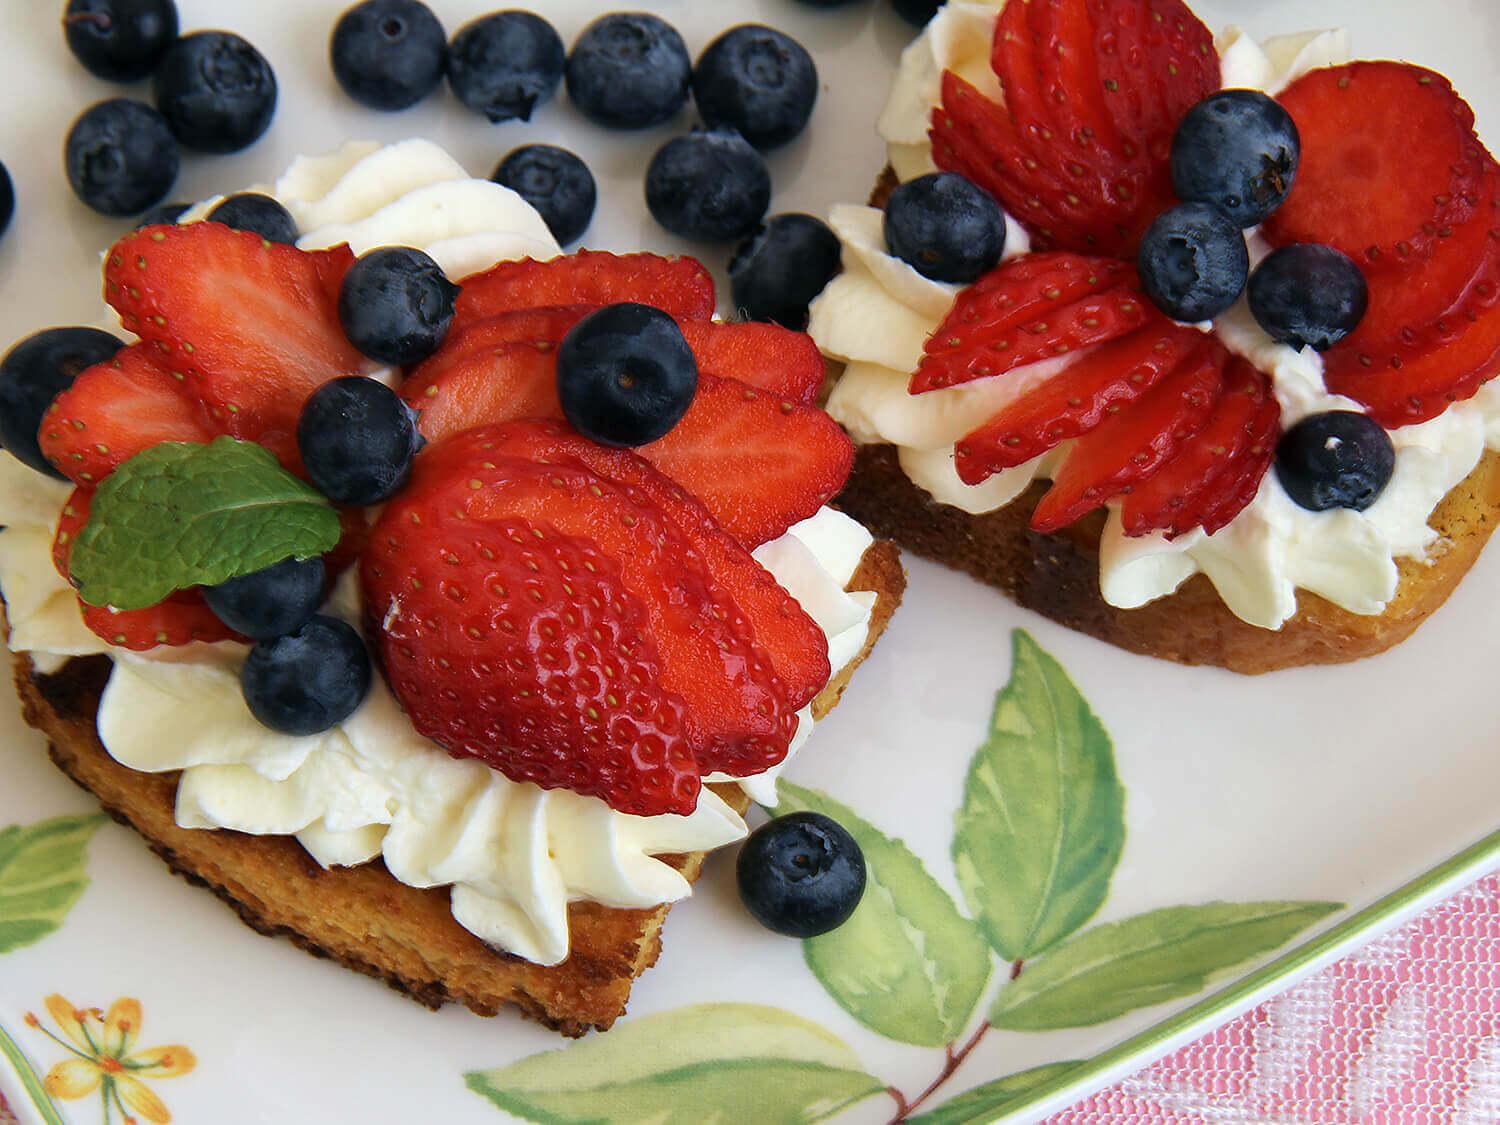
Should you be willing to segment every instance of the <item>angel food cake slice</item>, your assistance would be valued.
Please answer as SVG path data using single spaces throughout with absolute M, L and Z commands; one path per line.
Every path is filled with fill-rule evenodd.
M 609 1026 L 623 1010 L 633 978 L 654 962 L 667 905 L 687 895 L 706 851 L 741 839 L 749 800 L 775 803 L 775 776 L 832 706 L 899 602 L 903 580 L 895 550 L 825 503 L 845 482 L 853 449 L 812 400 L 824 363 L 807 337 L 771 326 L 716 323 L 710 277 L 692 260 L 590 252 L 561 257 L 536 213 L 508 189 L 471 179 L 439 149 L 419 141 L 297 162 L 271 190 L 304 231 L 296 248 L 195 218 L 127 235 L 105 257 L 105 296 L 138 340 L 81 373 L 44 413 L 31 468 L 6 457 L 0 570 L 25 717 L 47 735 L 54 760 L 179 871 L 229 900 L 248 923 L 381 978 L 430 1006 L 454 999 L 485 1015 L 511 1004 L 569 1035 Z M 676 419 L 654 440 L 602 446 L 564 420 L 563 343 L 587 340 L 598 311 L 641 308 L 697 373 Z M 350 346 L 336 308 L 358 254 L 379 246 L 425 246 L 457 308 L 442 345 L 419 363 L 382 367 Z M 346 445 L 344 421 L 322 422 L 330 396 L 337 415 L 379 419 L 406 442 L 406 463 L 375 491 L 331 451 Z M 266 624 L 301 598 L 311 603 L 298 624 Z
M 948 3 L 904 55 L 880 124 L 891 160 L 870 207 L 839 205 L 829 218 L 843 245 L 843 270 L 813 306 L 809 331 L 845 368 L 828 405 L 860 445 L 844 506 L 880 533 L 974 575 L 1057 620 L 1134 651 L 1250 672 L 1359 658 L 1398 643 L 1442 602 L 1479 555 L 1500 504 L 1500 313 L 1498 169 L 1474 132 L 1474 115 L 1440 75 L 1402 62 L 1351 63 L 1344 33 L 1323 31 L 1257 43 L 1233 28 L 1218 39 L 1178 0 L 1050 0 L 1046 3 Z M 1156 220 L 1178 213 L 1178 190 L 1216 160 L 1171 157 L 1179 122 L 1223 88 L 1265 91 L 1293 124 L 1298 144 L 1261 152 L 1249 194 L 1265 188 L 1270 214 L 1231 224 L 1243 279 L 1284 248 L 1332 247 L 1358 282 L 1368 308 L 1317 349 L 1242 296 L 1206 314 L 1165 306 L 1137 252 Z M 896 186 L 942 170 L 976 183 L 1004 207 L 1004 256 L 971 285 L 932 279 L 889 248 L 881 210 Z M 1296 460 L 1294 430 L 1311 449 L 1372 449 L 1371 456 L 1309 469 Z

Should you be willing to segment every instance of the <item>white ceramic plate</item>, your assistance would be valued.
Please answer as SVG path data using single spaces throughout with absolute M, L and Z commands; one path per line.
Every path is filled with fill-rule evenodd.
M 0 1086 L 24 1121 L 100 1122 L 121 1112 L 99 1095 L 49 1102 L 38 1079 L 69 1056 L 44 998 L 57 992 L 83 1009 L 139 1000 L 144 1045 L 185 1044 L 197 1061 L 187 1074 L 144 1078 L 178 1121 L 502 1121 L 501 1104 L 537 1120 L 704 1120 L 718 1106 L 729 1120 L 889 1121 L 925 1088 L 966 1043 L 974 1047 L 910 1120 L 1033 1120 L 1203 1031 L 1495 863 L 1500 847 L 1492 662 L 1500 609 L 1500 558 L 1491 550 L 1452 599 L 1413 639 L 1389 654 L 1349 666 L 1244 678 L 1132 657 L 1051 625 L 958 575 L 915 561 L 905 607 L 791 778 L 856 812 L 892 911 L 820 950 L 762 932 L 738 908 L 728 856 L 711 863 L 694 899 L 671 914 L 661 963 L 638 983 L 628 1017 L 610 1033 L 556 1056 L 501 1070 L 565 1042 L 509 1014 L 489 1021 L 452 1009 L 433 1015 L 371 982 L 251 933 L 214 899 L 170 875 L 130 831 L 93 821 L 53 822 L 90 812 L 91 803 L 53 769 L 12 704 L 3 704 L 0 802 Z M 582 152 L 600 181 L 601 202 L 588 245 L 692 251 L 656 228 L 641 203 L 640 178 L 649 153 L 690 120 L 642 134 L 611 135 L 588 125 L 560 98 L 528 124 L 486 125 L 445 93 L 400 116 L 361 110 L 339 94 L 325 62 L 326 37 L 341 0 L 181 0 L 185 27 L 230 27 L 254 41 L 276 65 L 283 101 L 269 135 L 238 156 L 187 159 L 174 197 L 191 199 L 272 177 L 297 153 L 328 151 L 350 137 L 430 136 L 482 176 L 516 143 L 552 140 Z M 0 47 L 0 155 L 18 182 L 19 215 L 0 245 L 0 343 L 52 324 L 98 320 L 99 254 L 127 225 L 95 217 L 72 199 L 60 170 L 61 140 L 77 111 L 115 90 L 87 76 L 64 50 L 53 4 L 11 3 Z M 1075 875 L 1078 910 L 1044 909 L 1063 938 L 1012 975 L 967 918 L 1013 909 L 1021 859 L 979 840 L 984 817 L 954 835 L 971 759 L 1006 776 L 1041 760 L 1036 742 L 981 752 L 995 695 L 1010 682 L 1012 703 L 1082 695 L 1100 728 L 1052 747 L 1052 772 L 1086 786 L 1099 853 Z M 815 52 L 824 85 L 810 133 L 772 159 L 776 210 L 824 211 L 833 201 L 862 199 L 884 159 L 871 127 L 907 28 L 875 1 L 825 11 L 782 0 L 717 5 L 657 0 L 695 53 L 729 24 L 753 18 L 787 29 Z M 1449 73 L 1493 138 L 1500 127 L 1500 14 L 1485 0 L 1204 1 L 1198 11 L 1213 26 L 1237 21 L 1259 37 L 1316 23 L 1352 27 L 1357 55 L 1406 57 Z M 49 872 L 86 875 L 86 888 L 40 940 L 16 927 Z M 1059 805 L 1043 786 L 1024 797 L 1022 852 L 1047 818 L 1079 812 L 1078 792 Z M 608 5 L 597 0 L 541 4 L 567 41 Z M 434 6 L 450 30 L 486 9 L 480 0 L 440 0 Z M 961 889 L 954 857 L 986 868 L 993 878 Z M 1070 998 L 1062 984 L 1085 962 L 1106 967 Z M 1144 990 L 1114 1019 L 1107 999 L 1128 984 Z M 54 848 L 32 868 L 46 821 Z M 1219 936 L 1189 946 L 1187 934 L 1208 924 Z M 1165 951 L 1122 964 L 1125 947 Z M 885 968 L 910 974 L 872 984 Z

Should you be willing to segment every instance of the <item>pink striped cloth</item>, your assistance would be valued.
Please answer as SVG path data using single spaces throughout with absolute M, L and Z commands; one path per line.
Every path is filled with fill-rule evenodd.
M 1500 1120 L 1500 872 L 1483 879 L 1407 924 L 1173 1055 L 1050 1119 L 1045 1125 L 1496 1125 Z M 0 1125 L 17 1123 L 0 1095 Z

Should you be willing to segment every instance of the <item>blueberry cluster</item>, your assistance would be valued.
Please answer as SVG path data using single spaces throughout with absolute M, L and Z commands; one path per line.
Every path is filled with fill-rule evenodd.
M 113 216 L 139 214 L 162 202 L 177 179 L 181 148 L 210 153 L 228 153 L 242 150 L 260 137 L 270 125 L 277 102 L 277 83 L 270 64 L 251 43 L 228 31 L 199 31 L 180 36 L 175 0 L 69 0 L 63 16 L 64 35 L 71 51 L 93 74 L 111 81 L 134 82 L 151 77 L 153 104 L 126 97 L 109 98 L 88 108 L 73 122 L 63 149 L 68 182 L 79 199 L 94 210 Z

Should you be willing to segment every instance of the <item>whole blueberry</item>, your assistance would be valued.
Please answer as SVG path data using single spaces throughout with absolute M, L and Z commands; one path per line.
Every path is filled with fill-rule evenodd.
M 139 229 L 154 225 L 174 225 L 191 208 L 190 204 L 179 202 L 170 202 L 156 205 L 137 219 L 135 229 Z
M 0 362 L 0 444 L 25 465 L 58 479 L 66 479 L 42 454 L 37 436 L 43 416 L 56 396 L 70 387 L 81 371 L 112 358 L 125 343 L 106 331 L 81 326 L 51 328 L 36 333 L 16 343 Z
M 989 193 L 957 173 L 939 172 L 918 177 L 895 188 L 884 209 L 883 230 L 889 251 L 925 276 L 936 281 L 968 284 L 996 267 L 1005 248 L 1006 229 L 1003 211 Z
M 330 65 L 341 88 L 353 99 L 368 107 L 386 112 L 408 108 L 430 94 L 442 81 L 447 63 L 447 37 L 441 24 L 430 8 L 419 0 L 366 0 L 346 10 L 336 23 L 329 42 Z
M 665 143 L 651 159 L 645 178 L 645 198 L 649 211 L 662 227 L 685 238 L 719 242 L 744 237 L 756 228 L 766 212 L 771 194 L 771 179 L 764 156 L 730 127 L 696 131 Z
M 584 436 L 604 445 L 632 447 L 655 441 L 671 430 L 690 407 L 697 389 L 698 371 L 694 356 L 673 317 L 650 305 L 622 303 L 606 306 L 583 318 L 565 335 L 558 352 L 556 369 L 560 404 L 569 423 Z
M 893 8 L 902 18 L 915 27 L 924 27 L 936 13 L 944 0 L 893 0 Z
M 1151 300 L 1167 315 L 1179 321 L 1194 322 L 1209 319 L 1231 306 L 1246 286 L 1249 262 L 1248 251 L 1241 228 L 1219 208 L 1207 203 L 1183 203 L 1165 211 L 1151 224 L 1139 245 L 1136 264 L 1141 282 Z
M 770 27 L 746 24 L 734 27 L 714 40 L 701 54 L 692 74 L 693 95 L 700 114 L 707 126 L 730 125 L 762 152 L 784 145 L 801 133 L 812 113 L 818 90 L 818 76 L 812 57 L 796 40 Z
M 1181 200 L 1214 204 L 1243 229 L 1256 225 L 1285 199 L 1294 179 L 1300 155 L 1300 141 L 1294 120 L 1276 100 L 1257 90 L 1225 88 L 1191 107 L 1178 125 L 1171 145 L 1170 166 L 1174 189 Z
M 271 65 L 256 48 L 237 34 L 223 31 L 200 31 L 181 37 L 168 49 L 153 79 L 154 100 L 176 139 L 184 146 L 201 152 L 224 153 L 239 151 L 257 140 L 271 124 L 277 101 L 277 84 Z
M 539 212 L 558 244 L 565 245 L 579 238 L 590 224 L 596 207 L 597 191 L 594 179 L 585 163 L 571 151 L 548 144 L 530 144 L 513 149 L 498 165 L 491 176 L 492 180 L 518 193 Z
M 91 106 L 73 123 L 65 142 L 64 160 L 69 183 L 77 197 L 96 212 L 117 217 L 138 213 L 160 202 L 176 181 L 180 164 L 177 144 L 161 115 L 142 102 L 116 97 Z
M 298 236 L 295 220 L 283 205 L 270 196 L 252 191 L 227 196 L 212 208 L 206 216 L 207 220 L 217 222 L 235 229 L 250 231 L 261 235 L 267 241 L 294 245 Z
M 1359 324 L 1369 303 L 1366 279 L 1354 261 L 1333 247 L 1317 244 L 1294 244 L 1275 249 L 1257 267 L 1248 280 L 1248 304 L 1253 316 L 1273 340 L 1299 348 L 1308 346 L 1322 352 L 1352 332 Z
M 10 174 L 4 164 L 0 162 L 0 236 L 7 230 L 13 216 L 15 208 L 15 196 L 13 183 Z
M 338 306 L 339 319 L 349 341 L 364 354 L 387 364 L 408 365 L 427 358 L 441 345 L 452 322 L 458 287 L 450 283 L 437 263 L 423 251 L 409 247 L 381 247 L 362 255 L 348 270 L 341 285 Z
M 740 315 L 750 320 L 771 321 L 798 332 L 807 326 L 809 305 L 840 268 L 841 252 L 839 241 L 827 225 L 815 217 L 804 213 L 784 213 L 769 217 L 766 222 L 738 246 L 728 266 L 733 302 Z
M 690 57 L 679 33 L 661 18 L 646 12 L 618 12 L 605 15 L 585 27 L 567 56 L 565 76 L 569 97 L 581 112 L 593 122 L 610 128 L 631 129 L 645 128 L 668 120 L 685 104 L 689 92 L 692 69 Z
M 1390 435 L 1367 415 L 1353 411 L 1331 411 L 1307 416 L 1287 430 L 1278 443 L 1275 462 L 1278 480 L 1291 499 L 1301 507 L 1318 512 L 1337 507 L 1362 511 L 1371 506 L 1383 491 L 1394 471 L 1395 455 Z
M 866 887 L 866 868 L 861 848 L 851 835 L 835 821 L 816 812 L 796 812 L 771 820 L 751 834 L 741 848 L 735 868 L 741 900 L 760 923 L 775 932 L 797 938 L 811 938 L 842 925 L 857 908 Z
M 448 77 L 450 86 L 461 102 L 493 123 L 514 119 L 529 120 L 535 107 L 553 95 L 561 80 L 565 58 L 564 43 L 550 23 L 530 11 L 508 10 L 485 15 L 463 26 L 453 37 L 448 54 Z
M 294 633 L 255 643 L 241 669 L 241 685 L 245 702 L 256 719 L 272 730 L 293 735 L 309 735 L 328 730 L 353 714 L 368 693 L 372 679 L 372 666 L 367 649 L 358 632 L 347 623 L 329 616 L 315 616 Z
M 297 631 L 312 618 L 323 601 L 326 577 L 325 566 L 320 555 L 302 560 L 291 557 L 257 571 L 232 578 L 218 585 L 203 588 L 204 599 L 217 617 L 231 629 L 258 640 L 267 640 Z
M 173 0 L 68 0 L 63 17 L 64 34 L 68 47 L 83 66 L 95 75 L 108 81 L 133 82 L 145 77 L 153 71 L 172 42 L 177 38 L 179 25 L 177 9 Z
M 321 385 L 306 401 L 299 416 L 296 433 L 299 448 L 309 480 L 328 498 L 340 504 L 363 506 L 388 500 L 407 482 L 414 457 L 424 443 L 410 409 L 393 390 L 377 380 L 361 376 L 345 376 Z

